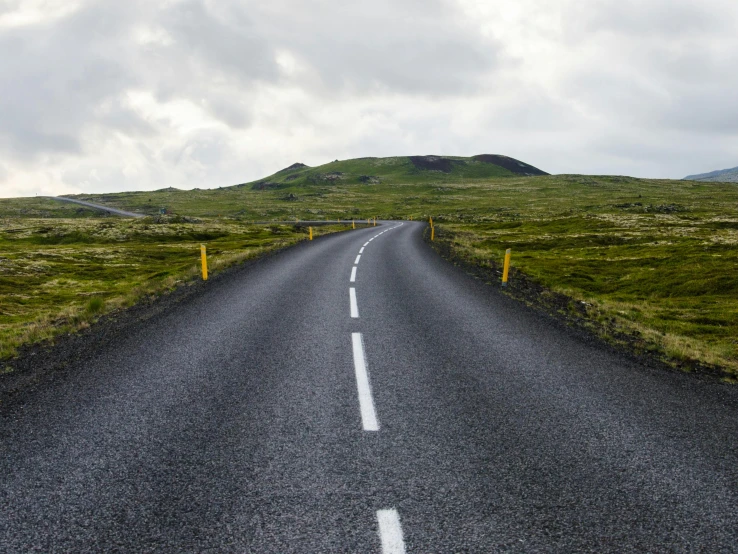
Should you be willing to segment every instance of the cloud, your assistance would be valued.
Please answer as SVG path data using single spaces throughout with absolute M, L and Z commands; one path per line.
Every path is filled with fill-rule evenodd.
M 23 193 L 219 186 L 259 178 L 296 161 L 315 164 L 338 158 L 436 152 L 464 155 L 499 153 L 515 156 L 548 171 L 627 174 L 677 177 L 714 167 L 733 167 L 738 136 L 738 106 L 731 92 L 736 86 L 738 4 L 724 0 L 558 0 L 487 1 L 461 0 L 292 1 L 178 0 L 113 2 L 28 0 L 0 3 L 0 155 L 6 176 L 0 196 Z

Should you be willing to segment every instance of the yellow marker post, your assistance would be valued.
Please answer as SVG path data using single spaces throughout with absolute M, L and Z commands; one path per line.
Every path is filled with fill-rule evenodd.
M 206 245 L 201 245 L 201 258 L 202 272 L 202 276 L 203 280 L 207 280 L 208 278 L 207 258 L 206 249 Z
M 433 227 L 433 222 L 432 217 L 433 216 L 429 217 L 429 223 L 432 229 Z
M 313 241 L 313 232 L 312 227 L 309 227 L 309 240 Z
M 431 227 L 431 241 L 434 241 L 434 227 Z
M 376 226 L 376 216 L 374 219 L 374 226 Z
M 511 254 L 511 249 L 507 249 L 505 254 L 503 271 L 502 282 L 502 286 L 505 287 L 507 286 Z
M 352 220 L 352 229 L 353 229 L 357 228 L 355 226 L 355 222 L 356 221 Z

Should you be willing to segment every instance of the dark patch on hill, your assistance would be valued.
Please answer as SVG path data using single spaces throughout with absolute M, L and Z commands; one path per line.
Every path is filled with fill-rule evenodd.
M 431 171 L 438 171 L 446 173 L 451 173 L 453 165 L 453 160 L 439 156 L 429 155 L 427 156 L 410 156 L 409 159 L 411 162 L 417 169 Z
M 379 177 L 373 176 L 363 175 L 359 175 L 358 179 L 361 183 L 368 184 L 379 184 L 381 181 Z
M 299 169 L 307 168 L 310 167 L 305 164 L 297 162 L 288 167 L 281 170 L 276 173 L 280 173 L 294 170 Z
M 549 174 L 535 167 L 510 157 L 499 155 L 482 154 L 480 155 L 474 156 L 470 159 L 496 165 L 516 174 L 529 176 L 540 175 L 549 175 Z
M 251 186 L 252 190 L 266 190 L 277 189 L 281 187 L 280 183 L 265 181 L 260 181 Z

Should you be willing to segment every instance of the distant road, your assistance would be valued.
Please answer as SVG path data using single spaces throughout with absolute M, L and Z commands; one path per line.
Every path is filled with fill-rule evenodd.
M 644 366 L 545 318 L 443 260 L 422 240 L 424 222 L 382 222 L 376 227 L 325 236 L 302 243 L 207 284 L 200 292 L 104 340 L 43 383 L 0 405 L 0 552 L 352 552 L 375 553 L 480 552 L 736 553 L 738 531 L 738 387 Z
M 126 217 L 141 218 L 146 216 L 142 214 L 121 210 L 107 206 L 92 203 L 74 199 L 63 197 L 49 196 L 45 198 L 78 204 L 87 207 L 104 211 L 108 213 Z

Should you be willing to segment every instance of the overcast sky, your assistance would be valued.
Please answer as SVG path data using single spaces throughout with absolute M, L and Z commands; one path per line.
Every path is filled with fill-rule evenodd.
M 263 177 L 297 161 L 313 165 L 354 157 L 425 154 L 470 155 L 485 153 L 510 155 L 552 173 L 616 174 L 674 178 L 738 165 L 738 3 L 734 0 L 161 0 L 0 0 L 0 196 L 226 186 Z

